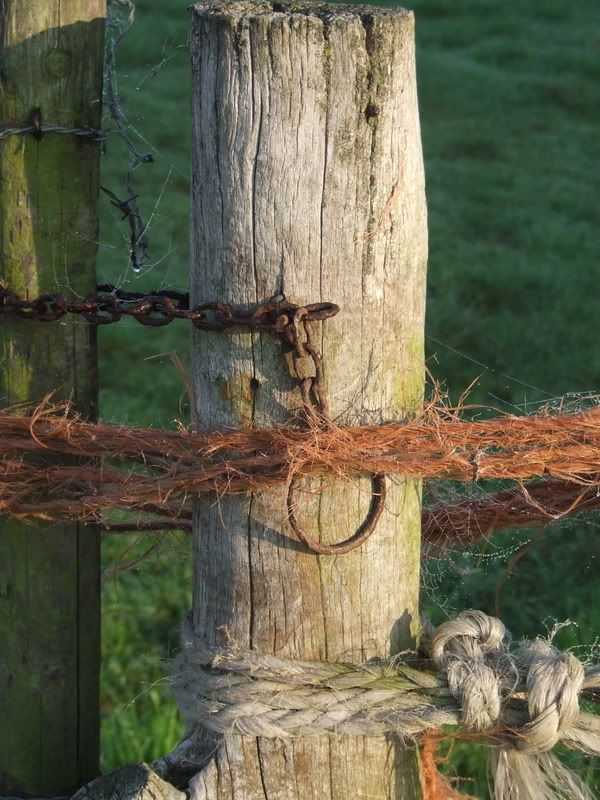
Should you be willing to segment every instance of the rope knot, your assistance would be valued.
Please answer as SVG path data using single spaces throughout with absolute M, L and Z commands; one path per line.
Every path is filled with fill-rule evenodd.
M 547 752 L 555 746 L 565 731 L 573 726 L 579 713 L 579 693 L 583 687 L 585 673 L 582 663 L 570 652 L 560 652 L 548 641 L 540 639 L 522 644 L 516 654 L 516 665 L 526 685 L 530 722 L 518 729 L 515 747 L 527 753 L 536 754 Z
M 512 656 L 507 652 L 511 636 L 501 621 L 478 611 L 464 611 L 454 620 L 440 625 L 433 635 L 431 650 L 433 662 L 440 671 L 446 674 L 450 691 L 460 704 L 462 726 L 472 731 L 491 731 L 501 723 L 515 731 L 510 745 L 523 753 L 540 754 L 551 750 L 575 722 L 579 713 L 579 693 L 583 687 L 585 675 L 583 666 L 572 653 L 559 651 L 549 641 L 542 639 L 523 643 Z M 508 700 L 523 691 L 527 694 L 528 721 L 518 727 L 512 726 Z
M 442 624 L 436 629 L 432 642 L 432 659 L 438 670 L 446 674 L 451 693 L 459 702 L 461 710 L 461 723 L 467 730 L 482 731 L 493 729 L 499 723 L 502 707 L 502 676 L 497 667 L 500 660 L 506 653 L 511 636 L 501 621 L 482 612 L 470 610 L 460 613 L 456 619 Z

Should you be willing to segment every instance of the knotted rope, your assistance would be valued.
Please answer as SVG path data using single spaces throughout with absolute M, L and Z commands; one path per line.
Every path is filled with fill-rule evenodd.
M 216 651 L 194 635 L 189 616 L 184 623 L 183 648 L 174 665 L 172 684 L 176 699 L 189 724 L 201 726 L 222 734 L 284 738 L 328 733 L 372 736 L 392 732 L 412 741 L 428 730 L 451 724 L 482 735 L 491 747 L 495 800 L 558 800 L 566 797 L 578 800 L 593 800 L 587 787 L 550 752 L 557 742 L 590 755 L 600 755 L 600 717 L 579 710 L 579 696 L 600 686 L 600 670 L 585 668 L 571 652 L 559 652 L 549 641 L 541 639 L 523 643 L 512 652 L 509 648 L 510 636 L 501 621 L 478 611 L 467 611 L 436 629 L 430 643 L 431 669 L 418 669 L 395 659 L 359 665 L 329 662 L 294 661 L 231 647 Z

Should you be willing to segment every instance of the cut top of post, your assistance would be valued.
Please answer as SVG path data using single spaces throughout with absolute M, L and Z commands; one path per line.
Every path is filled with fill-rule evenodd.
M 403 9 L 309 3 L 207 2 L 192 8 L 193 117 L 194 131 L 193 165 L 194 225 L 192 233 L 192 302 L 201 303 L 214 298 L 243 307 L 263 303 L 280 294 L 295 303 L 333 302 L 341 307 L 340 315 L 319 330 L 317 345 L 325 358 L 331 414 L 340 422 L 397 418 L 420 407 L 423 388 L 423 317 L 427 243 L 424 180 L 416 88 L 413 15 Z M 281 373 L 280 346 L 264 340 L 249 372 L 262 386 L 260 392 L 222 390 L 231 404 L 208 425 L 267 424 L 288 419 L 290 384 Z M 203 393 L 232 378 L 214 353 L 203 356 L 213 361 L 214 378 L 198 387 L 200 406 L 216 408 Z M 213 345 L 202 340 L 199 352 Z
M 220 2 L 216 1 L 196 3 L 193 7 L 196 12 L 207 15 L 220 14 L 239 17 L 244 16 L 275 15 L 277 14 L 311 16 L 326 22 L 336 18 L 350 17 L 360 17 L 364 22 L 375 16 L 396 17 L 413 16 L 412 12 L 401 7 L 391 8 L 367 5 L 333 4 L 328 4 L 308 2 L 243 2 Z

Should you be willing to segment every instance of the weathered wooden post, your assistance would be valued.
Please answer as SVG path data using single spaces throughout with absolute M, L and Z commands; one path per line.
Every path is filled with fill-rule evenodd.
M 332 415 L 338 422 L 400 419 L 420 407 L 424 377 L 423 344 L 427 240 L 424 180 L 416 91 L 413 14 L 401 9 L 263 2 L 211 3 L 193 7 L 193 129 L 192 293 L 194 303 L 217 299 L 248 307 L 283 292 L 289 300 L 302 304 L 327 300 L 341 305 L 341 313 L 319 330 Z M 299 548 L 286 520 L 284 491 L 199 501 L 195 524 L 195 585 L 193 617 L 195 630 L 216 646 L 223 643 L 223 630 L 240 645 L 290 658 L 323 660 L 339 658 L 360 662 L 414 646 L 418 632 L 420 490 L 417 482 L 389 481 L 386 508 L 376 531 L 365 546 L 344 556 L 313 556 Z M 316 736 L 287 741 L 231 737 L 219 748 L 206 796 L 212 798 L 416 798 L 421 792 L 417 755 L 390 738 Z M 298 387 L 286 366 L 283 345 L 273 335 L 198 333 L 194 338 L 194 382 L 200 426 L 207 429 L 223 426 L 273 425 L 288 422 L 300 406 Z M 360 523 L 370 502 L 370 482 L 312 484 L 298 509 L 305 526 L 324 543 L 346 538 Z
M 106 0 L 3 0 L 0 4 L 0 131 L 42 124 L 36 134 L 13 133 L 0 138 L 0 281 L 22 296 L 33 298 L 44 292 L 60 291 L 81 296 L 94 293 L 98 222 L 96 210 L 100 146 L 93 136 L 45 131 L 44 125 L 68 128 L 100 127 Z M 100 627 L 99 538 L 95 531 L 70 524 L 36 525 L 3 521 L 0 533 L 0 795 L 64 794 L 97 773 L 99 749 L 99 698 Z M 55 391 L 54 400 L 71 399 L 80 412 L 94 416 L 96 409 L 95 329 L 78 319 L 45 324 L 9 319 L 0 326 L 2 362 L 0 370 L 1 402 L 6 407 L 25 401 L 39 402 L 48 391 Z

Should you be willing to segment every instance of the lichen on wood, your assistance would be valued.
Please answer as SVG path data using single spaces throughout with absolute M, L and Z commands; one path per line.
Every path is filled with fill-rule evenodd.
M 99 670 L 99 538 L 89 530 L 81 533 L 76 524 L 40 525 L 3 521 L 0 536 L 0 628 L 4 634 L 0 654 L 0 794 L 63 794 L 97 773 L 99 744 L 98 676 Z M 96 207 L 100 151 L 98 143 L 83 137 L 47 132 L 39 140 L 30 134 L 15 134 L 0 141 L 0 282 L 28 297 L 65 288 L 81 297 L 94 292 L 98 226 Z M 28 127 L 33 109 L 40 109 L 42 124 L 99 128 L 101 111 L 103 38 L 106 10 L 104 0 L 30 0 L 0 3 L 0 120 L 14 127 Z M 81 412 L 94 417 L 96 406 L 95 334 L 92 327 L 68 320 L 46 327 L 4 317 L 0 329 L 0 393 L 4 407 L 41 400 L 47 392 L 54 391 L 56 399 L 71 399 Z

